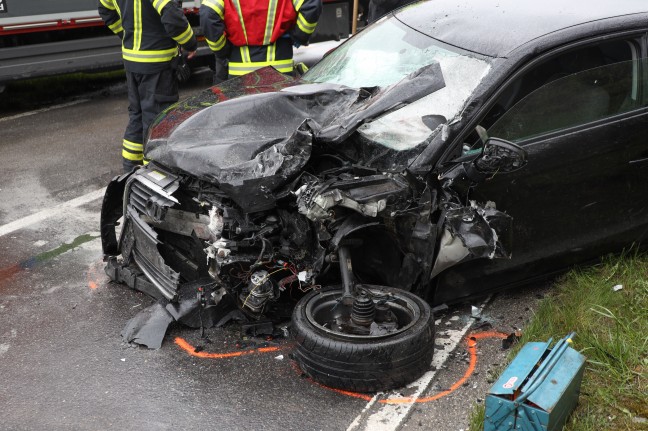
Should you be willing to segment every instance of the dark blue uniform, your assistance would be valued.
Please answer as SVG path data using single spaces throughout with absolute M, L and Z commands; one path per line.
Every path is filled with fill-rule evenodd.
M 99 14 L 110 29 L 122 38 L 122 53 L 127 80 L 129 101 L 129 121 L 123 140 L 122 153 L 124 170 L 128 171 L 143 162 L 144 141 L 150 125 L 160 112 L 178 100 L 178 89 L 173 66 L 178 61 L 179 45 L 188 51 L 195 51 L 197 43 L 191 27 L 183 13 L 181 6 L 174 0 L 99 0 Z

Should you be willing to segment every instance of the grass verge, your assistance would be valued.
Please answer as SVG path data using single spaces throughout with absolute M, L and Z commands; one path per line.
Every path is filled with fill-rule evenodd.
M 542 301 L 516 349 L 512 350 L 509 359 L 513 359 L 521 347 L 528 341 L 545 341 L 550 338 L 559 339 L 571 331 L 577 331 L 573 347 L 585 355 L 587 360 L 579 402 L 564 429 L 570 431 L 630 430 L 635 431 L 648 430 L 648 254 L 627 253 L 623 255 L 605 258 L 601 264 L 587 268 L 574 270 L 559 279 L 549 295 Z M 474 431 L 483 429 L 484 405 L 477 405 L 473 410 L 469 430 Z M 612 288 L 617 285 L 623 285 L 619 291 Z

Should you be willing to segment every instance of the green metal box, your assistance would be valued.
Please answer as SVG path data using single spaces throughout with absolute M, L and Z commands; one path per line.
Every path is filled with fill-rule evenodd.
M 555 343 L 554 347 L 550 348 L 552 339 L 545 343 L 539 342 L 527 343 L 491 388 L 486 397 L 484 431 L 503 431 L 512 430 L 533 431 L 552 431 L 561 430 L 578 400 L 581 381 L 584 369 L 585 357 L 569 346 L 573 333 Z

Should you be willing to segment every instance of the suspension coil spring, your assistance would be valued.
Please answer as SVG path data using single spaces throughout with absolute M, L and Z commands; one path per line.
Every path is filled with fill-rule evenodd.
M 355 324 L 363 326 L 369 326 L 374 321 L 376 310 L 376 306 L 372 299 L 365 295 L 361 294 L 355 298 L 352 306 L 351 317 L 352 320 Z

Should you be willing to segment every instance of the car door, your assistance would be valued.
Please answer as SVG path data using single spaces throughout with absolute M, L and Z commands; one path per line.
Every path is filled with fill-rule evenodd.
M 469 198 L 478 202 L 491 201 L 514 218 L 514 244 L 512 260 L 474 261 L 459 265 L 440 274 L 437 302 L 547 274 L 622 248 L 646 238 L 648 225 L 648 175 L 648 109 L 646 98 L 646 63 L 639 38 L 626 38 L 578 48 L 554 57 L 539 65 L 511 84 L 481 121 L 489 136 L 509 140 L 524 148 L 528 154 L 528 166 L 514 173 L 499 175 L 476 187 Z

